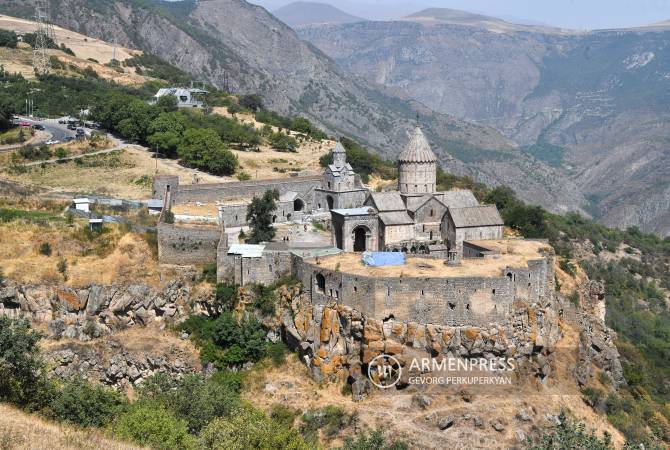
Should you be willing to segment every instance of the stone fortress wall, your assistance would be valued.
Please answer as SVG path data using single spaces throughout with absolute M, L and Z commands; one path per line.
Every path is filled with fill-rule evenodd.
M 227 239 L 224 233 L 218 228 L 206 226 L 182 226 L 160 222 L 157 228 L 158 236 L 158 260 L 163 264 L 187 265 L 196 264 L 206 264 L 215 262 L 217 258 L 217 250 L 222 239 Z
M 392 318 L 396 320 L 455 326 L 473 325 L 478 326 L 506 321 L 514 303 L 520 301 L 529 304 L 547 301 L 554 291 L 554 253 L 547 252 L 543 258 L 529 260 L 526 268 L 506 268 L 501 273 L 483 277 L 468 276 L 450 277 L 428 277 L 406 276 L 394 278 L 375 277 L 352 271 L 346 271 L 324 268 L 321 261 L 305 260 L 297 264 L 297 276 L 302 282 L 307 297 L 316 305 L 342 304 L 357 310 L 363 314 L 380 320 Z
M 290 192 L 296 192 L 300 194 L 308 193 L 321 186 L 322 176 L 305 176 L 282 179 L 257 180 L 240 182 L 205 184 L 181 185 L 177 176 L 161 175 L 154 178 L 153 189 L 153 198 L 163 200 L 166 187 L 169 185 L 173 200 L 173 204 L 193 203 L 197 202 L 206 203 L 211 203 L 242 198 L 250 198 L 254 196 L 261 196 L 268 190 L 277 189 L 280 195 Z

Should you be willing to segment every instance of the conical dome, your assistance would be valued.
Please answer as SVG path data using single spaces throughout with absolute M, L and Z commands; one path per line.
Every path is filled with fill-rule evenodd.
M 438 161 L 435 155 L 432 151 L 429 144 L 419 126 L 417 126 L 414 130 L 411 136 L 408 144 L 398 157 L 398 162 L 407 162 L 428 163 Z
M 346 150 L 342 144 L 338 141 L 332 151 L 334 153 L 332 154 L 341 153 L 346 154 Z
M 346 164 L 346 150 L 343 145 L 338 141 L 336 145 L 332 151 L 333 157 L 333 164 L 336 166 L 341 167 Z

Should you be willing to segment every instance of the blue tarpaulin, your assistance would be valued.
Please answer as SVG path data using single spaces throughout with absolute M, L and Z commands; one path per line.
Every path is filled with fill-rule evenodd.
M 405 254 L 400 252 L 364 252 L 362 259 L 363 263 L 367 266 L 379 267 L 382 266 L 396 266 L 405 264 Z

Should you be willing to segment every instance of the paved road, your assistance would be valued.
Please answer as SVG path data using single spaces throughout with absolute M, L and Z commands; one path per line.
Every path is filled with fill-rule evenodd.
M 32 118 L 25 117 L 19 116 L 19 120 L 35 124 L 43 125 L 45 129 L 51 136 L 45 139 L 44 141 L 51 139 L 60 141 L 64 142 L 67 137 L 75 138 L 76 134 L 73 130 L 68 130 L 67 125 L 58 123 L 58 119 L 52 119 L 36 120 Z M 41 142 L 36 143 L 41 145 Z

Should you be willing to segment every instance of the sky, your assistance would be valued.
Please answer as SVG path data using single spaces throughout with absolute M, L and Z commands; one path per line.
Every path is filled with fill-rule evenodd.
M 428 7 L 440 7 L 456 9 L 494 16 L 507 20 L 525 23 L 538 23 L 573 29 L 621 28 L 644 25 L 670 19 L 670 0 L 431 0 L 315 0 L 335 6 L 351 14 L 374 20 L 386 20 L 401 17 Z M 263 6 L 270 12 L 294 0 L 247 0 L 253 3 Z

